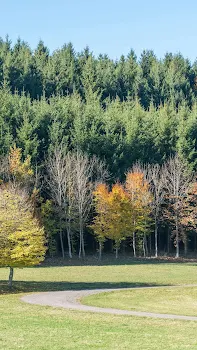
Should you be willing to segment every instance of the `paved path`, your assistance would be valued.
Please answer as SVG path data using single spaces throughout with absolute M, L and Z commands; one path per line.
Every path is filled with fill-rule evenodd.
M 108 292 L 124 290 L 138 289 L 142 289 L 161 288 L 165 286 L 160 287 L 155 287 L 124 288 L 112 289 L 106 289 L 84 290 L 77 291 L 71 290 L 67 291 L 47 292 L 38 293 L 34 294 L 29 294 L 22 297 L 21 300 L 28 303 L 33 304 L 43 305 L 55 307 L 62 307 L 67 309 L 71 309 L 89 312 L 103 313 L 123 315 L 130 315 L 134 316 L 147 317 L 167 319 L 188 320 L 193 321 L 197 321 L 197 316 L 187 316 L 168 314 L 153 313 L 149 312 L 133 311 L 124 310 L 109 308 L 105 308 L 83 305 L 79 302 L 81 298 L 87 296 L 104 292 Z M 166 286 L 168 288 L 193 287 L 197 287 L 197 285 L 185 285 L 181 286 Z

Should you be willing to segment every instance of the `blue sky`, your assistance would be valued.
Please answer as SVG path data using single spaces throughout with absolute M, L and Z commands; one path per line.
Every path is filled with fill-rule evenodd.
M 197 54 L 197 25 L 196 21 L 197 9 L 197 0 L 191 0 L 186 1 L 180 0 L 166 0 L 164 1 L 153 0 L 82 0 L 0 0 L 1 17 L 0 24 L 0 36 L 4 38 L 7 33 L 14 43 L 19 36 L 26 41 L 34 49 L 41 38 L 49 48 L 51 52 L 56 49 L 61 47 L 64 43 L 71 41 L 77 51 L 81 51 L 87 44 L 96 56 L 100 53 L 106 53 L 112 58 L 119 58 L 121 54 L 127 54 L 132 47 L 139 57 L 143 49 L 153 49 L 158 57 L 162 57 L 167 52 L 180 52 L 192 61 L 196 60 Z

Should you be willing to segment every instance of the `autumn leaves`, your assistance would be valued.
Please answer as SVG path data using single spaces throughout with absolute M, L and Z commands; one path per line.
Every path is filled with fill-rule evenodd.
M 38 220 L 33 215 L 31 206 L 27 195 L 22 191 L 17 190 L 11 187 L 0 188 L 0 211 L 1 215 L 0 220 L 0 266 L 8 266 L 12 272 L 14 267 L 20 267 L 36 265 L 43 261 L 45 256 L 46 248 L 45 244 L 46 242 L 44 230 L 39 224 Z M 9 285 L 12 286 L 12 280 L 10 280 Z
M 120 243 L 128 237 L 132 237 L 132 241 L 134 256 L 136 256 L 136 241 L 141 244 L 137 244 L 143 249 L 145 249 L 145 239 L 150 218 L 149 217 L 150 211 L 151 195 L 148 184 L 143 173 L 139 171 L 131 171 L 127 173 L 126 182 L 124 186 L 119 183 L 113 184 L 111 192 L 105 184 L 98 184 L 94 193 L 94 198 L 96 215 L 91 226 L 96 236 L 99 243 L 99 256 L 101 256 L 102 245 L 106 239 L 112 239 L 115 243 L 116 257 L 118 257 L 118 251 L 120 247 Z
M 197 212 L 196 208 L 197 200 L 197 186 L 195 176 L 190 170 L 187 163 L 177 154 L 173 157 L 171 157 L 161 166 L 157 164 L 149 164 L 143 165 L 137 164 L 133 166 L 132 170 L 127 173 L 124 186 L 119 183 L 113 185 L 111 191 L 105 184 L 98 185 L 94 193 L 94 198 L 96 215 L 91 226 L 99 243 L 100 258 L 103 244 L 107 238 L 115 241 L 116 257 L 118 254 L 118 250 L 122 241 L 127 239 L 127 243 L 131 242 L 134 256 L 152 254 L 152 243 L 154 243 L 154 254 L 157 258 L 159 249 L 159 236 L 161 239 L 161 229 L 167 229 L 169 236 L 168 245 L 172 241 L 176 251 L 176 258 L 180 257 L 180 243 L 183 248 L 186 256 L 189 239 L 193 236 L 195 240 L 197 229 Z M 154 241 L 152 236 L 154 230 Z
M 30 158 L 27 158 L 23 163 L 21 159 L 21 150 L 15 147 L 10 149 L 10 154 L 8 160 L 4 162 L 4 175 L 6 179 L 4 183 L 0 185 L 0 266 L 6 266 L 10 268 L 9 282 L 9 286 L 12 287 L 13 271 L 13 267 L 19 267 L 30 266 L 38 264 L 44 260 L 46 249 L 46 241 L 44 229 L 40 224 L 38 219 L 34 215 L 34 208 L 32 200 L 33 196 L 30 195 L 27 190 L 29 188 L 30 180 L 32 180 L 33 172 L 30 165 Z
M 96 157 L 90 157 L 78 150 L 69 151 L 59 146 L 51 153 L 46 162 L 45 172 L 42 176 L 42 185 L 38 186 L 38 178 L 32 170 L 29 157 L 21 161 L 21 150 L 14 147 L 7 158 L 0 165 L 0 172 L 3 176 L 0 188 L 1 203 L 0 232 L 0 250 L 4 249 L 0 259 L 1 264 L 12 264 L 5 260 L 6 243 L 9 249 L 13 250 L 13 246 L 9 247 L 8 235 L 13 238 L 13 232 L 15 232 L 15 242 L 22 251 L 14 256 L 18 259 L 20 254 L 26 254 L 21 243 L 21 238 L 28 241 L 32 247 L 29 251 L 35 247 L 44 253 L 46 249 L 43 244 L 45 235 L 48 241 L 48 254 L 52 256 L 58 253 L 61 247 L 62 258 L 66 257 L 67 252 L 70 259 L 77 251 L 79 256 L 85 258 L 85 250 L 90 234 L 94 234 L 99 245 L 99 257 L 101 258 L 103 248 L 105 241 L 109 240 L 113 243 L 117 258 L 119 249 L 124 247 L 130 251 L 132 246 L 134 256 L 149 256 L 161 254 L 161 242 L 169 245 L 172 241 L 178 258 L 184 246 L 186 255 L 188 242 L 196 240 L 197 224 L 197 187 L 194 176 L 190 171 L 186 162 L 178 155 L 169 158 L 163 165 L 155 164 L 144 164 L 136 163 L 126 175 L 124 183 L 117 182 L 113 185 L 105 163 Z M 38 246 L 36 238 L 31 243 L 28 235 L 33 236 L 33 232 L 38 232 Z M 23 265 L 29 264 L 24 256 Z M 32 258 L 32 263 L 36 263 L 36 259 Z M 17 260 L 13 264 L 17 265 Z M 11 256 L 11 252 L 7 255 Z

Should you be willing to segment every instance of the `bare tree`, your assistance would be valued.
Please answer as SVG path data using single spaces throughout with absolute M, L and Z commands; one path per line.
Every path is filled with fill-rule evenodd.
M 74 154 L 75 160 L 73 175 L 74 185 L 74 190 L 75 206 L 77 215 L 79 235 L 79 257 L 84 256 L 85 258 L 84 230 L 84 227 L 89 215 L 91 207 L 93 195 L 93 181 L 92 181 L 94 162 L 89 160 L 88 156 L 84 154 L 79 150 Z
M 150 187 L 150 189 L 153 195 L 152 205 L 153 209 L 154 216 L 155 232 L 155 257 L 158 257 L 158 225 L 161 208 L 164 196 L 164 178 L 163 169 L 159 164 L 155 164 L 153 165 L 148 165 L 147 168 L 147 176 Z
M 177 153 L 174 157 L 170 157 L 168 161 L 163 165 L 164 178 L 163 176 L 165 188 L 168 196 L 169 205 L 168 208 L 169 208 L 169 212 L 168 216 L 173 223 L 175 230 L 175 239 L 174 239 L 176 250 L 176 257 L 179 258 L 179 245 L 181 238 L 181 211 L 183 204 L 184 199 L 187 195 L 188 187 L 189 189 L 189 184 L 192 180 L 192 176 L 189 172 L 186 163 L 182 161 L 182 160 Z
M 139 160 L 137 161 L 133 164 L 131 170 L 129 171 L 132 171 L 134 173 L 143 173 L 145 179 L 147 179 L 147 164 L 145 164 L 141 162 Z
M 63 238 L 61 220 L 63 215 L 66 225 L 68 245 L 69 257 L 72 258 L 73 234 L 74 230 L 79 232 L 79 257 L 85 256 L 84 232 L 84 228 L 89 216 L 91 208 L 93 193 L 93 189 L 96 183 L 105 181 L 109 176 L 104 162 L 100 161 L 95 155 L 91 158 L 79 151 L 71 151 L 66 153 L 64 148 L 61 145 L 56 147 L 53 153 L 49 158 L 47 164 L 47 170 L 48 176 L 47 181 L 51 196 L 54 201 L 58 206 L 60 210 L 60 237 L 62 256 L 64 257 L 64 253 Z
M 96 156 L 94 155 L 91 159 L 92 166 L 93 172 L 93 177 L 94 185 L 96 185 L 99 183 L 105 183 L 110 180 L 111 175 L 109 172 L 108 168 L 105 161 L 101 160 Z
M 63 182 L 63 193 L 64 211 L 66 222 L 67 239 L 68 243 L 68 249 L 69 257 L 72 258 L 73 240 L 73 234 L 72 229 L 73 224 L 76 220 L 75 205 L 75 186 L 74 188 L 75 182 L 75 167 L 76 163 L 75 154 L 71 152 L 68 152 L 65 157 L 65 174 Z
M 95 156 L 89 158 L 87 154 L 82 153 L 81 151 L 77 150 L 75 154 L 73 155 L 75 159 L 74 161 L 73 178 L 74 182 L 75 204 L 76 212 L 78 217 L 77 219 L 77 223 L 79 234 L 79 257 L 85 257 L 84 231 L 84 228 L 88 220 L 90 212 L 92 207 L 93 195 L 93 191 L 96 184 L 105 182 L 110 176 L 104 161 L 102 161 Z

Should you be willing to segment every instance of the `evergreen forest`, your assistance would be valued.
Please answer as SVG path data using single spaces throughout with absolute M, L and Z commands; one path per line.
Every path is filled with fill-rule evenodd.
M 192 63 L 180 54 L 166 53 L 164 58 L 158 59 L 152 50 L 143 51 L 139 59 L 133 50 L 116 60 L 112 60 L 105 53 L 96 57 L 87 46 L 82 52 L 76 52 L 71 42 L 51 53 L 41 40 L 33 51 L 27 43 L 19 39 L 13 44 L 7 36 L 0 40 L 0 169 L 2 182 L 17 182 L 24 186 L 34 200 L 34 208 L 35 214 L 44 226 L 48 242 L 48 255 L 53 256 L 59 255 L 72 257 L 75 253 L 85 257 L 85 251 L 94 253 L 97 249 L 111 252 L 114 248 L 118 257 L 118 251 L 136 256 L 166 254 L 194 254 L 197 249 L 197 214 L 195 210 L 197 202 L 197 192 L 195 173 L 197 169 L 197 61 Z M 178 192 L 173 192 L 173 173 L 179 185 Z M 8 170 L 6 161 L 16 165 Z M 31 168 L 31 179 L 26 177 Z M 65 179 L 60 178 L 60 172 Z M 109 217 L 114 218 L 109 223 Z M 102 213 L 109 213 L 108 217 Z

